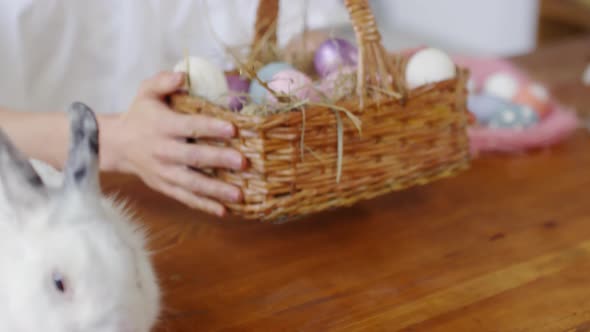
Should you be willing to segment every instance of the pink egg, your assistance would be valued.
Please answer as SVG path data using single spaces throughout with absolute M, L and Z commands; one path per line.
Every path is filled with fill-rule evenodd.
M 354 93 L 356 85 L 356 67 L 348 66 L 329 74 L 320 81 L 318 88 L 326 97 L 333 100 L 337 100 L 343 97 Z
M 513 100 L 515 103 L 528 106 L 535 110 L 541 118 L 545 116 L 549 113 L 550 109 L 550 101 L 549 94 L 546 88 L 538 84 L 534 83 L 533 84 L 525 85 L 519 89 Z
M 276 73 L 268 84 L 269 88 L 276 92 L 295 97 L 297 99 L 308 99 L 316 102 L 319 98 L 319 94 L 315 91 L 313 84 L 312 79 L 303 73 L 293 69 L 287 69 Z M 276 98 L 271 94 L 267 92 L 268 100 L 272 103 L 276 103 Z

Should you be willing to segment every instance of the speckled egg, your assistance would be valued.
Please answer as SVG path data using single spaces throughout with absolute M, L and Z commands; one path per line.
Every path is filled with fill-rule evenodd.
M 539 84 L 533 83 L 525 86 L 520 89 L 514 98 L 514 102 L 518 104 L 528 106 L 537 112 L 541 118 L 548 114 L 550 110 L 550 100 L 549 93 L 546 88 Z
M 473 113 L 478 123 L 485 125 L 488 124 L 494 115 L 502 110 L 510 108 L 514 106 L 509 102 L 501 98 L 495 96 L 483 94 L 470 94 L 467 98 L 467 107 L 469 111 Z
M 538 123 L 539 117 L 536 112 L 529 107 L 516 105 L 502 110 L 494 114 L 490 120 L 489 125 L 490 128 L 503 129 L 511 129 L 520 130 L 528 128 Z
M 318 89 L 324 96 L 330 100 L 338 100 L 346 96 L 354 94 L 356 85 L 357 72 L 356 67 L 348 66 L 329 74 L 319 82 Z
M 277 92 L 294 97 L 301 100 L 307 99 L 312 100 L 319 100 L 318 95 L 314 88 L 312 79 L 300 71 L 293 69 L 287 69 L 276 73 L 268 83 L 270 89 Z M 263 98 L 268 98 L 268 101 L 272 103 L 276 102 L 275 96 L 267 92 Z
M 262 81 L 268 83 L 272 78 L 275 74 L 283 70 L 294 69 L 293 66 L 285 62 L 275 62 L 267 64 L 257 71 L 257 75 Z M 266 95 L 268 91 L 263 87 L 259 84 L 257 80 L 252 80 L 249 89 L 249 94 L 255 103 L 262 103 L 262 98 Z

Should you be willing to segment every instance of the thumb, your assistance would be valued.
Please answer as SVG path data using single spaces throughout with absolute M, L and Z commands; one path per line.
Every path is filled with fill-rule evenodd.
M 144 81 L 141 85 L 138 94 L 145 97 L 157 98 L 161 98 L 176 91 L 183 85 L 185 78 L 185 73 L 181 72 L 174 72 L 166 71 L 158 74 L 151 78 Z

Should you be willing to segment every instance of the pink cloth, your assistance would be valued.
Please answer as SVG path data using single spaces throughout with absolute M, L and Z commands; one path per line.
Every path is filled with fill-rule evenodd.
M 531 149 L 547 147 L 558 143 L 568 138 L 579 126 L 579 121 L 576 113 L 558 104 L 557 100 L 551 100 L 551 111 L 538 124 L 525 130 L 495 129 L 473 126 L 468 129 L 471 153 L 475 156 L 487 152 L 520 152 Z M 470 70 L 470 77 L 475 84 L 476 91 L 481 89 L 487 77 L 494 73 L 503 72 L 511 74 L 521 85 L 533 83 L 528 75 L 508 60 L 482 57 L 472 57 L 460 55 L 455 55 L 451 59 L 459 66 Z M 426 47 L 422 46 L 399 52 L 405 56 L 409 56 Z
M 558 143 L 564 140 L 574 131 L 578 128 L 578 121 L 576 113 L 559 108 L 553 110 L 549 115 L 536 125 L 525 130 L 494 129 L 475 127 L 470 127 L 468 131 L 471 153 L 475 156 L 485 152 L 520 152 L 531 149 L 547 147 Z
M 475 83 L 478 89 L 482 88 L 486 78 L 495 73 L 501 72 L 508 73 L 511 75 L 521 84 L 531 83 L 531 81 L 524 72 L 519 69 L 509 61 L 491 58 L 479 58 L 456 55 L 451 58 L 457 65 L 461 67 L 470 69 L 470 76 Z
M 486 78 L 491 74 L 502 71 L 512 74 L 521 84 L 524 83 L 530 82 L 526 74 L 508 61 L 494 58 L 478 57 L 474 57 L 459 55 L 453 55 L 451 58 L 458 66 L 470 69 L 471 78 L 475 81 L 477 88 L 481 88 Z M 404 57 L 408 57 L 427 47 L 425 45 L 413 48 L 407 49 L 400 52 Z
M 565 139 L 578 128 L 578 119 L 575 113 L 558 104 L 556 100 L 552 100 L 550 113 L 534 126 L 523 130 L 501 129 L 493 129 L 482 127 L 470 127 L 468 131 L 472 154 L 477 155 L 484 152 L 518 152 L 530 149 L 547 147 L 559 143 Z M 507 60 L 490 58 L 479 58 L 456 55 L 452 58 L 458 66 L 469 69 L 476 88 L 480 89 L 488 76 L 498 72 L 505 72 L 511 74 L 521 84 L 528 84 L 532 83 L 531 79 L 521 70 Z

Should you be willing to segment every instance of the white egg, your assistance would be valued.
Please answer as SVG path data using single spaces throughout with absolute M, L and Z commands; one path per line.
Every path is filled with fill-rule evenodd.
M 582 80 L 584 84 L 590 86 L 590 64 L 588 64 L 583 75 L 583 76 Z
M 483 89 L 486 94 L 491 95 L 508 100 L 512 100 L 516 95 L 519 89 L 519 85 L 516 79 L 512 75 L 505 73 L 499 72 L 501 73 L 496 73 L 487 78 L 484 84 L 484 88 Z
M 547 89 L 543 86 L 537 83 L 533 83 L 529 88 L 530 93 L 536 98 L 540 100 L 540 101 L 547 102 L 549 99 L 549 93 Z
M 508 123 L 510 122 L 514 122 L 516 118 L 515 114 L 511 112 L 507 111 L 503 111 L 501 115 L 503 120 Z
M 228 92 L 229 90 L 226 78 L 222 69 L 205 59 L 192 56 L 187 59 L 184 59 L 178 62 L 174 68 L 175 72 L 187 72 L 190 80 L 191 89 L 190 93 L 195 96 L 200 96 L 214 103 L 222 105 L 226 105 L 228 101 Z
M 432 48 L 426 48 L 414 54 L 407 63 L 405 75 L 407 87 L 413 89 L 426 84 L 434 83 L 454 78 L 456 75 L 456 68 L 454 63 L 450 57 L 444 52 L 440 50 Z

